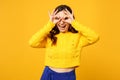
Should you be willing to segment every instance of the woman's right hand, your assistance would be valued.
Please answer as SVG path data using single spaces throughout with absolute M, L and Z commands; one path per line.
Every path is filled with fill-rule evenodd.
M 55 25 L 58 21 L 59 22 L 60 19 L 58 15 L 56 15 L 58 10 L 55 11 L 55 8 L 51 14 L 48 10 L 49 18 L 50 16 L 50 21 L 52 21 Z

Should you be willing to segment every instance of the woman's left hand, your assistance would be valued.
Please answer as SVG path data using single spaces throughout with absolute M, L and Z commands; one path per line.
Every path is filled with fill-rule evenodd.
M 72 24 L 70 23 L 74 20 L 73 13 L 72 11 L 72 15 L 66 8 L 65 11 L 67 14 L 67 18 L 65 18 L 65 22 Z

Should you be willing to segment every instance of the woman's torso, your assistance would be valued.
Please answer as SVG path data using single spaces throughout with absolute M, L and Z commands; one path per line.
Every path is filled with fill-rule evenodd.
M 51 41 L 48 37 L 47 44 L 48 42 L 45 56 L 45 65 L 48 66 L 52 66 L 52 68 L 50 67 L 52 70 L 57 71 L 63 72 L 67 72 L 71 71 L 75 69 L 74 66 L 78 66 L 80 63 L 80 53 L 81 47 L 79 45 L 80 36 L 82 36 L 78 33 L 73 33 L 70 32 L 66 33 L 58 33 L 60 34 L 56 35 L 57 39 L 57 41 L 56 45 L 52 46 L 51 45 Z

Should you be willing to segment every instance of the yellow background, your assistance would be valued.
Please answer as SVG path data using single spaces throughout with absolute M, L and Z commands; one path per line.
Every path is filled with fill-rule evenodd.
M 45 49 L 41 49 L 31 48 L 28 44 L 28 42 L 32 35 L 40 29 L 47 22 L 49 18 L 48 15 L 48 10 L 53 11 L 51 10 L 60 4 L 68 4 L 73 10 L 76 18 L 80 23 L 85 25 L 91 28 L 97 32 L 98 32 L 100 36 L 100 40 L 96 43 L 93 45 L 84 48 L 82 52 L 82 56 L 81 65 L 77 70 L 76 72 L 77 76 L 77 80 L 120 80 L 120 41 L 120 9 L 120 1 L 118 0 L 0 0 L 0 80 L 39 80 L 43 70 L 44 66 L 44 53 Z

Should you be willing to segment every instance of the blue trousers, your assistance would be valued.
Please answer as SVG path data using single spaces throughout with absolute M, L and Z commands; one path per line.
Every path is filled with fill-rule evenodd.
M 75 70 L 69 72 L 61 73 L 56 72 L 52 70 L 47 66 L 46 66 L 40 80 L 76 80 Z

